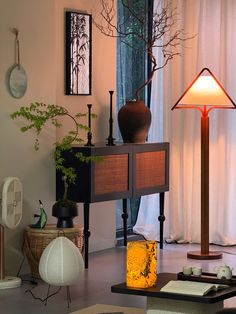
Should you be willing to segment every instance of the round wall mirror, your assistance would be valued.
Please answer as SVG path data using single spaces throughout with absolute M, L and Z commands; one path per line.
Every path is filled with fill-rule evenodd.
M 15 98 L 20 98 L 25 94 L 27 87 L 27 76 L 25 71 L 23 67 L 18 64 L 16 66 L 15 64 L 11 70 L 10 69 L 9 80 L 9 88 L 11 95 Z

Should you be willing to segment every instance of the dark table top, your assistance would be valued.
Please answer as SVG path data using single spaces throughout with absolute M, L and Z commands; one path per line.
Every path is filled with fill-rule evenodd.
M 185 295 L 186 294 L 169 293 L 160 291 L 161 288 L 171 280 L 177 280 L 177 274 L 171 273 L 159 273 L 157 277 L 157 283 L 155 287 L 149 288 L 139 288 L 127 287 L 125 282 L 111 286 L 111 292 L 124 294 L 137 295 L 149 297 L 153 297 L 171 299 L 179 300 L 196 302 L 203 303 L 215 303 L 236 296 L 236 285 L 232 285 L 225 289 L 220 290 L 216 292 L 212 291 L 207 294 L 208 295 L 203 296 Z

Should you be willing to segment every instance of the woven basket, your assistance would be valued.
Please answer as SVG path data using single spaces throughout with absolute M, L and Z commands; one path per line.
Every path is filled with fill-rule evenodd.
M 31 276 L 35 278 L 41 278 L 38 271 L 39 261 L 43 251 L 48 244 L 54 239 L 59 236 L 64 236 L 71 240 L 79 249 L 82 254 L 83 254 L 84 245 L 83 228 L 77 226 L 73 228 L 67 228 L 59 229 L 54 226 L 56 225 L 46 225 L 44 229 L 39 229 L 27 227 L 24 232 L 24 237 L 23 250 L 27 258 L 30 268 L 31 272 Z

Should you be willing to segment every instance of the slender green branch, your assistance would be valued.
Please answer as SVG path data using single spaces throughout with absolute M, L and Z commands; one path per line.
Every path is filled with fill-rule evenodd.
M 61 172 L 64 178 L 65 184 L 69 183 L 71 184 L 75 183 L 76 177 L 76 172 L 74 168 L 65 165 L 65 161 L 62 154 L 66 151 L 72 151 L 72 143 L 80 143 L 84 141 L 79 136 L 79 130 L 82 129 L 90 131 L 86 125 L 79 123 L 79 119 L 86 116 L 88 113 L 78 113 L 73 116 L 69 113 L 67 109 L 61 106 L 56 105 L 52 104 L 45 104 L 41 102 L 35 102 L 27 106 L 23 106 L 18 110 L 11 114 L 11 119 L 23 119 L 25 123 L 20 129 L 22 132 L 26 132 L 32 130 L 36 132 L 36 137 L 34 143 L 34 147 L 37 151 L 40 147 L 39 136 L 48 122 L 57 128 L 62 126 L 57 117 L 67 116 L 74 122 L 75 129 L 68 132 L 65 137 L 63 137 L 61 141 L 57 141 L 54 143 L 55 149 L 53 156 L 55 162 L 55 166 L 57 170 Z M 92 157 L 85 156 L 82 154 L 76 154 L 76 156 L 80 161 L 85 162 L 96 161 L 96 158 Z M 67 194 L 67 187 L 65 190 L 64 199 L 66 198 Z M 92 118 L 97 117 L 93 113 Z

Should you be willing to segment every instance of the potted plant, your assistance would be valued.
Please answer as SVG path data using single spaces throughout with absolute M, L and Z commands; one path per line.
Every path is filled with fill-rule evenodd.
M 138 87 L 132 99 L 128 101 L 120 110 L 118 114 L 118 120 L 119 126 L 124 142 L 145 142 L 151 121 L 151 115 L 150 111 L 145 105 L 141 98 L 142 92 L 146 86 L 150 84 L 154 76 L 155 72 L 165 67 L 175 56 L 180 55 L 178 48 L 182 42 L 190 38 L 185 37 L 183 30 L 178 28 L 177 23 L 177 16 L 176 9 L 172 9 L 171 2 L 167 1 L 165 5 L 158 7 L 158 12 L 154 12 L 148 5 L 149 1 L 119 0 L 123 8 L 123 12 L 127 12 L 116 23 L 116 13 L 114 0 L 100 0 L 101 5 L 100 20 L 94 22 L 96 26 L 105 36 L 118 38 L 124 44 L 133 49 L 140 49 L 140 45 L 134 43 L 141 43 L 150 65 L 150 71 L 144 82 Z M 160 51 L 161 56 L 161 60 L 157 60 L 153 52 L 154 48 Z
M 76 173 L 75 169 L 71 167 L 67 167 L 62 154 L 66 151 L 72 151 L 72 143 L 80 143 L 83 141 L 79 136 L 79 131 L 81 128 L 90 132 L 89 128 L 79 122 L 79 119 L 87 115 L 87 113 L 78 113 L 73 116 L 69 113 L 67 109 L 62 106 L 51 104 L 45 104 L 41 102 L 34 102 L 27 106 L 23 106 L 18 110 L 12 113 L 11 117 L 13 120 L 21 118 L 27 123 L 19 129 L 23 132 L 26 132 L 33 129 L 36 132 L 36 136 L 34 144 L 34 149 L 37 151 L 40 147 L 39 136 L 46 124 L 49 123 L 56 127 L 60 127 L 61 123 L 58 119 L 59 117 L 68 116 L 73 122 L 76 130 L 69 131 L 63 139 L 55 143 L 55 150 L 53 156 L 56 169 L 61 172 L 64 183 L 64 193 L 63 198 L 57 201 L 53 206 L 52 215 L 58 218 L 57 227 L 73 227 L 73 223 L 72 219 L 77 215 L 77 204 L 67 199 L 68 184 L 74 184 L 76 179 Z M 83 162 L 95 161 L 97 157 L 85 156 L 81 153 L 76 153 L 76 158 Z M 92 118 L 97 115 L 91 114 Z

